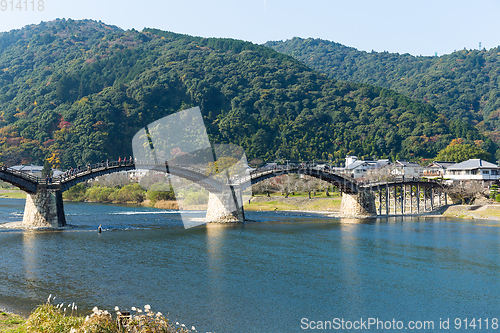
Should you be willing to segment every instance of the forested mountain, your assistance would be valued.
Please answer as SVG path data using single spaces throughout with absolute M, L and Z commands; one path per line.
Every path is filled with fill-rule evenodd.
M 454 138 L 464 138 L 466 143 L 474 142 L 494 154 L 496 146 L 481 136 L 477 130 L 461 120 L 450 120 L 447 115 L 439 115 L 434 108 L 387 89 L 366 85 L 336 81 L 314 71 L 292 58 L 262 46 L 236 40 L 192 37 L 151 29 L 126 31 L 94 21 L 56 20 L 0 34 L 0 162 L 10 165 L 30 162 L 42 165 L 46 157 L 55 166 L 66 168 L 74 165 L 131 155 L 131 140 L 136 131 L 153 121 L 187 107 L 200 105 L 211 141 L 218 143 L 233 143 L 243 145 L 250 160 L 256 158 L 271 160 L 275 158 L 341 160 L 346 154 L 411 159 L 433 157 Z
M 500 47 L 487 50 L 460 50 L 448 55 L 436 57 L 426 57 L 384 52 L 365 52 L 337 43 L 319 39 L 303 39 L 297 37 L 283 42 L 269 42 L 264 44 L 278 51 L 290 55 L 318 71 L 338 80 L 371 84 L 395 90 L 417 100 L 434 106 L 437 111 L 450 117 L 464 120 L 472 123 L 481 131 L 498 142 L 500 138 Z

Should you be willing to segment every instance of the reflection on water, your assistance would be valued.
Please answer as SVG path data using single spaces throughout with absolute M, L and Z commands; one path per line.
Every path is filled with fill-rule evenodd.
M 181 220 L 177 213 L 140 207 L 65 203 L 68 221 L 76 228 L 61 232 L 34 232 L 0 231 L 0 302 L 26 314 L 52 294 L 57 296 L 57 302 L 76 302 L 84 312 L 95 306 L 110 309 L 117 305 L 123 309 L 151 304 L 154 310 L 166 313 L 174 320 L 195 326 L 201 331 L 234 332 L 300 332 L 300 319 L 327 320 L 337 317 L 353 320 L 370 317 L 388 320 L 436 320 L 447 317 L 494 318 L 497 314 L 500 277 L 499 253 L 499 223 L 491 221 L 476 222 L 428 218 L 398 218 L 365 220 L 324 218 L 310 214 L 274 213 L 247 213 L 254 223 L 227 225 L 211 224 L 187 230 L 183 229 Z M 24 202 L 0 199 L 0 221 L 12 221 L 15 214 L 22 214 Z M 99 235 L 96 230 L 101 223 L 105 231 Z
M 359 237 L 358 239 L 359 226 L 366 222 L 366 221 L 358 219 L 345 219 L 345 218 L 340 221 L 342 225 L 340 229 L 341 233 L 339 239 L 339 252 L 341 269 L 341 281 L 349 286 L 349 292 L 345 293 L 343 296 L 351 310 L 345 309 L 349 312 L 354 311 L 354 307 L 363 301 L 361 288 L 363 282 L 359 272 L 359 265 L 363 265 L 359 261 L 360 259 L 358 251 L 358 247 Z
M 211 301 L 211 306 L 215 311 L 213 312 L 217 313 L 224 310 L 224 306 L 223 297 L 220 296 L 224 293 L 224 271 L 223 273 L 224 252 L 223 245 L 225 233 L 224 229 L 228 226 L 215 224 L 208 224 L 203 227 L 206 231 L 207 253 L 209 285 L 209 298 Z
M 38 261 L 37 254 L 37 238 L 35 233 L 31 232 L 22 233 L 22 241 L 23 255 L 21 263 L 23 264 L 26 284 L 25 284 L 27 296 L 31 298 L 36 297 L 36 286 L 35 282 L 37 278 L 37 265 Z

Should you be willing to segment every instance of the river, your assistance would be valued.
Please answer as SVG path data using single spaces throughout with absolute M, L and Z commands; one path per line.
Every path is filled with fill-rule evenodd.
M 386 322 L 394 320 L 406 325 L 410 322 L 433 321 L 436 333 L 448 317 L 453 328 L 455 318 L 470 320 L 482 318 L 483 329 L 487 317 L 490 325 L 500 316 L 500 222 L 422 217 L 360 220 L 328 218 L 315 214 L 275 212 L 248 212 L 246 217 L 255 221 L 239 225 L 210 225 L 184 230 L 180 217 L 175 212 L 139 207 L 65 202 L 67 222 L 76 228 L 58 232 L 0 231 L 0 305 L 27 314 L 51 294 L 56 296 L 56 302 L 76 302 L 81 314 L 96 306 L 110 310 L 117 306 L 123 309 L 150 304 L 153 310 L 167 314 L 170 319 L 195 326 L 199 332 L 297 332 L 337 318 L 353 323 L 371 318 Z M 24 199 L 0 199 L 0 223 L 23 219 Z M 96 230 L 101 223 L 104 229 L 100 235 Z

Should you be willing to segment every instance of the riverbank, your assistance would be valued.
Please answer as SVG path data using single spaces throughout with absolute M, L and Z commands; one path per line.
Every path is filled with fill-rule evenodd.
M 193 325 L 190 331 L 186 326 L 177 322 L 174 324 L 159 312 L 154 313 L 149 305 L 145 305 L 144 310 L 132 308 L 132 313 L 126 316 L 122 315 L 116 307 L 114 313 L 104 310 L 100 310 L 95 307 L 89 315 L 81 315 L 73 314 L 75 308 L 75 304 L 69 305 L 63 309 L 63 305 L 55 305 L 47 303 L 37 307 L 26 319 L 18 315 L 4 311 L 0 311 L 0 332 L 9 333 L 48 332 L 58 332 L 62 333 L 69 332 L 104 332 L 113 333 L 136 332 L 143 332 L 146 326 L 148 332 L 185 333 L 196 331 Z M 67 315 L 66 310 L 70 310 Z
M 244 209 L 247 211 L 307 211 L 312 212 L 335 213 L 340 212 L 341 198 L 339 196 L 312 198 L 304 197 L 300 196 L 296 197 L 273 196 L 269 197 L 265 196 L 256 196 L 251 198 L 249 203 L 248 201 L 244 203 Z
M 442 215 L 445 217 L 453 217 L 469 219 L 481 219 L 496 220 L 500 220 L 500 204 L 484 204 L 482 205 L 454 205 L 449 207 Z
M 22 329 L 23 324 L 25 323 L 25 319 L 24 318 L 20 316 L 6 311 L 0 310 L 0 332 L 11 333 L 21 333 L 26 331 Z
M 26 199 L 27 193 L 19 189 L 0 189 L 0 198 L 9 198 L 22 199 Z

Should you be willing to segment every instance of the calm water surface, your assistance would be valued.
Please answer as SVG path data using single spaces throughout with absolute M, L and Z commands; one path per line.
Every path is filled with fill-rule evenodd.
M 58 302 L 76 302 L 83 313 L 94 306 L 106 309 L 140 307 L 149 304 L 175 321 L 196 326 L 199 332 L 300 332 L 302 317 L 312 321 L 325 321 L 340 317 L 350 321 L 372 318 L 383 320 L 419 321 L 430 320 L 435 321 L 437 333 L 440 318 L 487 318 L 500 318 L 500 223 L 492 221 L 474 221 L 428 218 L 382 219 L 376 220 L 344 220 L 311 214 L 271 213 L 246 213 L 254 222 L 234 226 L 210 225 L 185 230 L 177 213 L 140 207 L 129 207 L 83 203 L 65 203 L 67 221 L 77 228 L 60 232 L 0 231 L 0 305 L 28 314 L 36 305 L 44 302 L 49 294 L 56 295 Z M 0 223 L 22 219 L 24 200 L 0 199 Z M 96 227 L 103 224 L 104 232 L 98 235 Z

